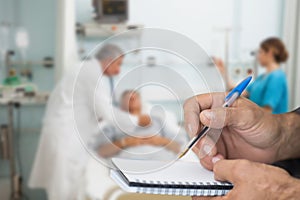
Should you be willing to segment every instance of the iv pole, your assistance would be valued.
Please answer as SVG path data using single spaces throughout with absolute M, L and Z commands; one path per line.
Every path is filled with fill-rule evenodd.
M 12 190 L 11 195 L 11 199 L 13 200 L 17 200 L 21 199 L 22 195 L 21 186 L 21 178 L 19 174 L 17 174 L 16 169 L 15 157 L 14 150 L 14 145 L 13 122 L 13 111 L 15 104 L 15 103 L 11 101 L 9 102 L 8 103 L 8 108 L 7 106 L 8 112 L 8 122 L 9 124 L 8 129 L 8 133 L 9 153 L 9 163 L 10 167 L 11 187 Z
M 216 31 L 220 32 L 225 33 L 224 42 L 225 40 L 224 53 L 224 65 L 226 66 L 225 69 L 224 79 L 225 83 L 225 89 L 228 90 L 230 89 L 229 82 L 229 68 L 228 70 L 229 62 L 229 55 L 230 39 L 230 33 L 232 30 L 232 28 L 230 27 L 226 27 L 224 28 L 215 28 L 215 32 Z

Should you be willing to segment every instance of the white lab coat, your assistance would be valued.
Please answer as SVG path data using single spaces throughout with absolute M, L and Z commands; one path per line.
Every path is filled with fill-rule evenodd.
M 44 119 L 40 141 L 29 181 L 29 186 L 33 188 L 45 188 L 49 200 L 68 200 L 75 199 L 79 180 L 89 154 L 88 154 L 83 145 L 89 142 L 89 139 L 99 131 L 98 124 L 101 120 L 116 122 L 124 129 L 131 131 L 136 127 L 138 119 L 118 109 L 111 106 L 110 92 L 105 83 L 105 77 L 100 81 L 100 85 L 96 87 L 98 79 L 101 75 L 101 68 L 99 64 L 96 60 L 91 60 L 84 63 L 81 68 L 77 67 L 74 71 L 63 78 L 53 91 L 48 102 Z M 111 113 L 117 113 L 114 117 Z

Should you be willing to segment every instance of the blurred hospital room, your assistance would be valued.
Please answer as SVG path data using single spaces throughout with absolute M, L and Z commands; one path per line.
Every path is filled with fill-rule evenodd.
M 189 127 L 184 125 L 184 101 L 195 95 L 216 92 L 228 92 L 247 76 L 252 76 L 252 81 L 242 95 L 255 103 L 266 111 L 275 114 L 286 113 L 299 107 L 300 97 L 300 1 L 295 0 L 34 0 L 0 0 L 0 200 L 51 200 L 174 199 L 192 199 L 189 197 L 156 195 L 130 194 L 124 191 L 110 178 L 109 170 L 115 166 L 111 161 L 111 157 L 142 160 L 166 160 L 171 162 L 177 159 L 190 140 Z M 196 156 L 191 150 L 183 159 L 199 162 Z

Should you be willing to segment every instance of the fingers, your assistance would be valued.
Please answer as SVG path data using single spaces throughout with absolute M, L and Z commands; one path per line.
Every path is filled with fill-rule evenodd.
M 224 197 L 223 196 L 213 197 L 204 197 L 199 196 L 195 197 L 192 197 L 192 200 L 224 200 Z
M 200 120 L 199 114 L 204 110 L 220 106 L 224 103 L 225 93 L 213 93 L 211 94 L 202 94 L 191 98 L 186 101 L 184 105 L 184 109 L 185 127 L 190 136 L 194 136 L 201 129 Z
M 206 136 L 206 137 L 201 139 L 196 145 L 195 148 L 196 146 L 197 151 L 194 151 L 200 160 L 201 165 L 207 169 L 212 171 L 213 167 L 213 163 L 211 162 L 212 156 L 213 158 L 216 154 L 217 156 L 217 149 L 214 143 L 210 138 Z
M 212 140 L 210 137 L 206 136 L 199 141 L 193 149 L 194 152 L 198 157 L 202 166 L 209 170 L 213 171 L 213 158 L 216 157 L 219 159 L 224 159 L 224 156 L 218 152 L 217 146 L 216 145 L 216 141 Z
M 221 160 L 217 162 L 216 162 L 213 169 L 215 177 L 216 180 L 221 181 L 230 181 L 230 182 L 235 178 L 233 177 L 232 176 L 232 170 L 235 164 L 234 160 Z
M 198 154 L 197 154 L 200 159 L 202 159 L 204 157 L 209 155 L 212 156 L 216 155 L 217 151 L 216 146 L 215 148 L 216 141 L 213 140 L 207 135 L 199 141 L 198 142 L 196 145 L 196 146 L 199 150 Z M 209 133 L 210 132 L 206 133 L 209 134 Z
M 220 160 L 216 162 L 215 163 L 213 169 L 215 177 L 216 180 L 223 181 L 228 181 L 234 184 L 238 182 L 240 180 L 240 176 L 243 174 L 245 169 L 249 167 L 250 167 L 251 162 L 246 160 Z
M 232 123 L 233 117 L 235 117 L 235 110 L 231 108 L 214 108 L 216 109 L 212 109 L 206 110 L 200 113 L 200 120 L 203 125 L 213 128 L 218 129 L 222 128 L 230 123 Z
M 209 155 L 201 159 L 200 160 L 201 165 L 207 169 L 211 171 L 212 171 L 214 167 L 214 163 L 219 160 L 223 160 L 224 158 L 224 156 L 218 153 L 219 154 L 217 154 L 213 156 L 209 156 Z
M 184 116 L 185 128 L 189 135 L 192 137 L 200 130 L 200 127 L 199 122 L 200 124 L 199 114 L 201 111 L 199 103 L 197 102 L 197 98 L 195 97 L 191 97 L 185 102 L 184 107 Z
M 233 107 L 223 108 L 222 105 L 224 103 L 225 93 L 213 93 L 211 94 L 203 94 L 193 97 L 189 99 L 185 102 L 184 109 L 185 127 L 190 136 L 193 136 L 199 132 L 203 125 L 208 126 L 212 128 L 218 129 L 222 128 L 226 126 L 231 126 L 247 128 L 252 127 L 257 120 L 256 117 L 258 115 L 262 115 L 262 111 L 257 109 L 258 107 L 257 105 L 243 98 L 237 99 L 232 106 Z
M 220 129 L 226 126 L 228 126 L 243 127 L 246 123 L 250 121 L 249 119 L 253 118 L 253 111 L 249 109 L 246 109 L 242 107 L 236 108 L 238 107 L 229 107 L 225 108 L 219 107 L 221 108 L 215 108 L 207 110 L 204 111 L 200 113 L 200 120 L 203 125 L 208 126 L 215 129 Z

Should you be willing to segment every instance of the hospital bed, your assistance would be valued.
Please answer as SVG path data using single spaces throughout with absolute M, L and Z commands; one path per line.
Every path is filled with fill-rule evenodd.
M 190 199 L 190 197 L 177 196 L 159 195 L 138 194 L 130 193 L 125 192 L 118 187 L 116 183 L 115 184 L 109 175 L 109 169 L 102 164 L 91 156 L 87 164 L 84 172 L 82 176 L 82 180 L 78 194 L 78 200 L 130 200 L 147 199 L 170 200 L 181 200 Z M 192 152 L 190 152 L 182 159 L 189 161 L 197 161 L 198 159 L 196 155 Z

